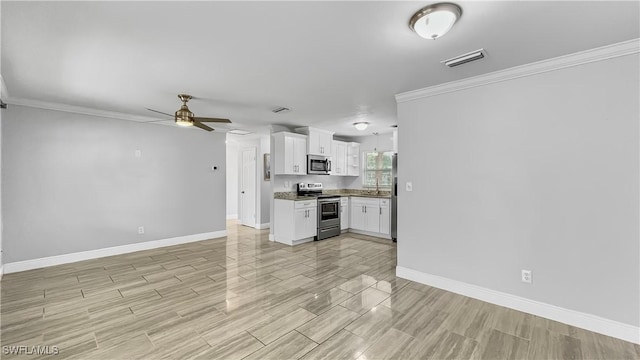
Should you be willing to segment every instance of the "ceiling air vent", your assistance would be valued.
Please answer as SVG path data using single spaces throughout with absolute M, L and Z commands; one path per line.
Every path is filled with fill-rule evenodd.
M 231 129 L 233 130 L 229 130 L 228 133 L 238 135 L 247 135 L 251 133 L 247 131 L 238 129 Z
M 484 58 L 485 57 L 485 53 L 484 49 L 479 49 L 474 51 L 457 56 L 453 58 L 441 61 L 444 64 L 449 67 L 453 67 Z
M 281 107 L 278 107 L 271 109 L 272 112 L 277 114 L 280 113 L 286 113 L 292 110 L 288 109 L 290 108 L 283 107 L 279 106 Z

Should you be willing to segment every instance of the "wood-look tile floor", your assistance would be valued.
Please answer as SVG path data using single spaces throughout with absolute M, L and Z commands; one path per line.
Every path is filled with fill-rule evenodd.
M 21 357 L 35 359 L 32 346 L 40 346 L 41 351 L 58 352 L 53 358 L 98 359 L 172 358 L 227 359 L 611 359 L 640 359 L 640 346 L 527 314 L 483 302 L 395 277 L 396 248 L 394 243 L 352 234 L 292 247 L 268 241 L 268 231 L 254 230 L 229 222 L 227 237 L 6 275 L 1 282 L 1 358 L 13 358 L 11 346 L 24 346 Z

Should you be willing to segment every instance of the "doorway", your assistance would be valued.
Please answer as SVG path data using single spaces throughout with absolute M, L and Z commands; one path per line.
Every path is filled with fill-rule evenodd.
M 256 170 L 256 147 L 248 148 L 242 150 L 240 189 L 240 224 L 252 227 L 256 227 Z

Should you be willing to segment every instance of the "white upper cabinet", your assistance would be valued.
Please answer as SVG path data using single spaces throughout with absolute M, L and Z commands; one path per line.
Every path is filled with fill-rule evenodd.
M 272 140 L 275 146 L 274 150 L 275 154 L 272 157 L 274 174 L 285 175 L 307 175 L 307 169 L 306 153 L 307 147 L 307 137 L 304 135 L 285 132 L 281 132 L 272 134 Z
M 310 127 L 305 127 L 301 128 L 296 128 L 295 131 L 308 135 L 307 150 L 308 155 L 318 155 L 322 156 L 331 157 L 332 155 L 332 148 L 333 136 L 334 132 Z
M 350 142 L 346 143 L 347 147 L 347 170 L 345 175 L 352 176 L 360 176 L 360 143 Z
M 332 148 L 332 157 L 331 175 L 335 175 L 342 176 L 347 175 L 347 143 L 340 141 L 333 141 Z

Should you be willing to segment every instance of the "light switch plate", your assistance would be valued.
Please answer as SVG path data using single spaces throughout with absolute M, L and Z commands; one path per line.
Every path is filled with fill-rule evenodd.
M 412 190 L 412 182 L 406 182 L 406 190 L 407 192 L 411 192 Z

